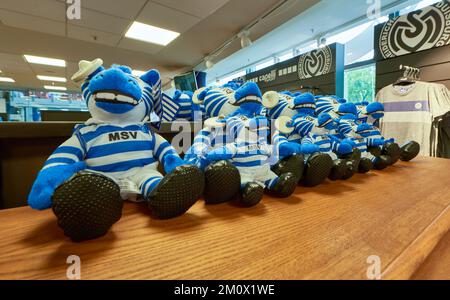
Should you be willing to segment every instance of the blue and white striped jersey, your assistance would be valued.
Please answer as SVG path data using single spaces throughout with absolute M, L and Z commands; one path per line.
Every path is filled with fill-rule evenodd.
M 69 164 L 84 160 L 87 165 L 87 170 L 95 171 L 118 177 L 134 169 L 151 166 L 151 168 L 157 170 L 157 161 L 163 161 L 163 157 L 169 153 L 176 154 L 176 150 L 164 139 L 160 136 L 150 131 L 146 124 L 121 125 L 99 124 L 92 124 L 90 125 L 81 125 L 76 128 L 73 136 L 58 148 L 49 158 L 45 164 L 44 169 L 58 165 Z
M 177 115 L 177 119 L 183 119 L 191 121 L 193 118 L 192 112 L 193 114 L 192 107 L 193 105 L 191 96 L 185 93 L 182 93 L 180 97 L 176 100 L 180 106 L 180 108 Z

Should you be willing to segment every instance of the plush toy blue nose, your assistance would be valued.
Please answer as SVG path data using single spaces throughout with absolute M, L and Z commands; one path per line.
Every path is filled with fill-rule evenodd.
M 126 113 L 135 107 L 140 101 L 142 97 L 142 91 L 136 79 L 135 80 L 127 70 L 120 67 L 112 67 L 112 68 L 102 71 L 92 78 L 89 84 L 89 90 L 92 94 L 93 99 L 98 107 L 108 112 L 118 114 Z
M 384 105 L 378 102 L 374 102 L 372 103 L 368 104 L 366 108 L 367 114 L 372 116 L 373 118 L 378 119 L 383 117 L 384 115 Z
M 353 103 L 348 102 L 348 103 L 341 104 L 338 109 L 338 112 L 341 116 L 342 115 L 350 114 L 356 116 L 358 115 L 358 111 L 356 105 Z
M 304 113 L 308 115 L 312 116 L 315 114 L 316 104 L 314 95 L 310 93 L 306 93 L 298 95 L 294 100 L 293 103 L 294 104 L 290 107 L 300 113 Z
M 372 126 L 366 123 L 362 123 L 357 126 L 357 128 L 356 132 L 362 134 L 363 134 L 367 131 L 371 130 L 372 128 Z
M 323 127 L 329 130 L 333 129 L 334 127 L 333 120 L 330 114 L 326 113 L 321 113 L 318 117 L 318 123 L 319 127 Z

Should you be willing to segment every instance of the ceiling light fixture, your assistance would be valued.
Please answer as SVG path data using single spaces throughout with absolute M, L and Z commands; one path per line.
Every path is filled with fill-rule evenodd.
M 125 37 L 159 45 L 165 46 L 178 37 L 180 33 L 161 28 L 142 23 L 135 20 L 127 32 L 126 31 Z
M 66 82 L 67 81 L 66 78 L 62 77 L 49 76 L 43 75 L 37 75 L 37 77 L 39 80 L 46 81 L 62 82 Z
M 26 61 L 30 63 L 47 65 L 61 67 L 65 67 L 66 65 L 66 61 L 64 60 L 51 58 L 43 57 L 28 55 L 24 55 Z
M 146 73 L 147 73 L 146 71 L 136 70 L 132 70 L 132 75 L 139 77 L 145 74 Z
M 317 40 L 317 46 L 318 48 L 322 48 L 326 46 L 327 40 L 325 36 L 323 35 L 322 35 L 318 37 Z
M 214 50 L 210 52 L 209 57 L 214 58 L 216 61 L 220 59 L 220 55 L 229 47 L 235 43 L 235 41 L 240 40 L 241 47 L 247 47 L 253 44 L 249 36 L 252 29 L 260 23 L 265 21 L 267 18 L 271 18 L 274 14 L 279 14 L 281 9 L 285 9 L 285 6 L 292 5 L 293 2 L 290 0 L 284 0 L 271 7 L 264 12 L 257 18 L 249 24 L 242 29 L 240 33 L 234 35 L 230 38 L 224 42 L 218 47 Z M 206 61 L 206 56 L 199 61 L 199 62 L 194 65 L 194 69 L 204 69 Z
M 14 79 L 7 77 L 0 77 L 0 82 L 7 82 L 14 83 L 15 81 Z
M 238 34 L 238 38 L 242 39 L 241 40 L 241 47 L 244 48 L 248 47 L 252 45 L 252 42 L 249 36 L 250 34 L 251 33 L 247 30 L 245 30 Z
M 60 86 L 47 86 L 47 85 L 43 87 L 48 90 L 53 90 L 66 91 L 67 89 L 66 87 Z
M 214 63 L 211 58 L 212 57 L 207 56 L 205 59 L 205 64 L 207 69 L 211 69 L 214 65 Z

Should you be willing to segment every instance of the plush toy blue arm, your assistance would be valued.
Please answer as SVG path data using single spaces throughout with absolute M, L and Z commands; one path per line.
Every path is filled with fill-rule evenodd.
M 353 146 L 349 143 L 344 140 L 345 141 L 341 141 L 336 137 L 332 135 L 328 135 L 332 141 L 332 150 L 339 155 L 344 155 L 352 153 L 353 149 Z
M 207 153 L 206 157 L 209 161 L 213 161 L 228 160 L 233 158 L 235 154 L 235 153 L 230 147 L 224 146 L 219 148 L 218 148 L 211 151 Z M 230 143 L 229 146 L 231 145 Z
M 28 197 L 28 203 L 33 209 L 42 210 L 46 209 L 51 207 L 52 203 L 51 198 L 56 188 L 69 179 L 75 174 L 82 170 L 86 168 L 86 164 L 83 162 L 77 162 L 77 163 L 66 165 L 62 165 L 48 168 L 40 171 L 33 185 L 30 193 Z
M 305 154 L 312 154 L 316 152 L 320 152 L 320 148 L 318 145 L 314 144 L 314 142 L 309 136 L 305 136 L 302 140 L 301 145 L 301 152 Z
M 345 138 L 347 139 L 343 139 L 342 142 L 343 143 L 345 143 L 351 145 L 352 148 L 354 148 L 358 145 L 354 142 L 355 141 L 349 138 Z
M 30 193 L 28 197 L 28 204 L 34 209 L 43 210 L 52 206 L 51 198 L 56 188 L 69 179 L 78 172 L 86 168 L 86 165 L 84 161 L 84 151 L 76 135 L 74 135 L 56 149 L 53 153 L 47 160 L 43 168 L 39 173 L 33 185 Z
M 278 147 L 279 154 L 281 158 L 287 157 L 292 155 L 301 153 L 302 151 L 301 145 L 297 143 L 287 142 L 283 143 L 281 143 Z
M 174 169 L 180 166 L 188 164 L 184 160 L 180 158 L 180 157 L 174 148 L 163 138 L 159 135 L 155 133 L 155 137 L 154 156 L 162 163 L 165 173 L 167 174 L 171 173 Z
M 205 156 L 211 144 L 211 131 L 207 129 L 202 129 L 195 137 L 192 146 L 187 150 L 185 154 L 184 159 L 188 164 L 196 166 L 203 170 L 209 163 Z
M 370 147 L 377 147 L 382 146 L 384 145 L 386 141 L 384 139 L 378 138 L 374 138 L 376 139 L 368 139 L 367 145 Z

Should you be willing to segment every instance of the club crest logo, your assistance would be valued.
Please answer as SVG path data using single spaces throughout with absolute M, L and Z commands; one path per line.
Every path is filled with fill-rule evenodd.
M 442 1 L 433 6 L 428 7 L 422 10 L 416 11 L 389 21 L 383 26 L 379 41 L 379 47 L 383 58 L 390 58 L 425 50 L 436 47 L 444 46 L 450 44 L 450 9 L 450 4 L 446 1 Z
M 327 74 L 331 71 L 332 63 L 332 53 L 331 49 L 327 46 L 314 50 L 299 57 L 298 66 L 298 73 L 299 79 L 305 79 L 322 75 Z

